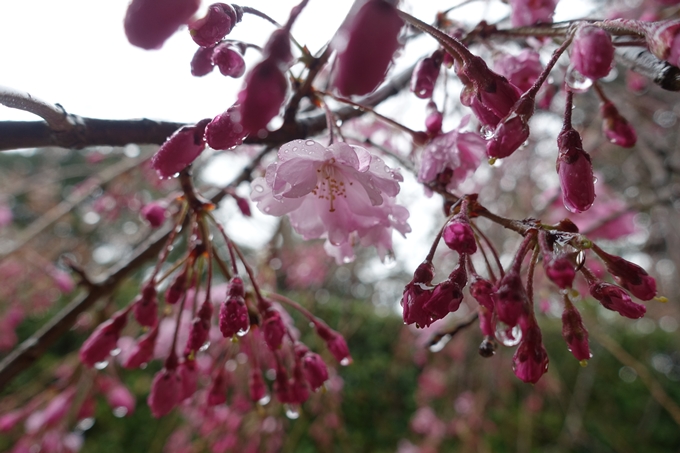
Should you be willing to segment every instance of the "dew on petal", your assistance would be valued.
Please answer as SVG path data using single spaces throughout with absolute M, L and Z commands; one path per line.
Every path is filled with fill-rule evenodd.
M 120 418 L 127 416 L 128 410 L 126 407 L 121 406 L 119 407 L 114 408 L 112 412 L 115 417 Z
M 518 324 L 511 329 L 502 323 L 498 322 L 495 334 L 496 338 L 505 346 L 510 347 L 517 345 L 521 340 L 522 336 L 522 332 L 520 327 Z

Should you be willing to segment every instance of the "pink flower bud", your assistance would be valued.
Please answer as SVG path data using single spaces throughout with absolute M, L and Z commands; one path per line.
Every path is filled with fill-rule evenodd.
M 201 317 L 197 316 L 192 321 L 186 346 L 184 351 L 184 355 L 187 356 L 193 353 L 194 354 L 201 349 L 208 339 L 210 330 L 210 318 L 205 319 Z
M 218 67 L 222 75 L 234 78 L 240 78 L 245 72 L 245 62 L 242 56 L 234 46 L 228 43 L 224 43 L 216 46 L 212 54 L 212 61 L 214 65 Z
M 132 415 L 135 409 L 136 399 L 128 389 L 119 381 L 113 379 L 111 385 L 107 387 L 105 391 L 104 391 L 106 399 L 109 405 L 119 417 L 121 413 L 126 416 Z
M 629 148 L 635 145 L 637 140 L 637 136 L 634 128 L 624 117 L 619 114 L 618 110 L 611 102 L 607 101 L 601 105 L 600 109 L 603 119 L 603 131 L 608 140 L 612 143 L 625 148 Z
M 271 58 L 277 62 L 282 71 L 287 70 L 288 65 L 292 62 L 293 58 L 291 50 L 290 35 L 288 31 L 282 28 L 274 31 L 270 36 L 263 50 L 263 55 L 267 58 Z
M 529 26 L 538 23 L 551 23 L 552 19 L 558 0 L 510 0 L 509 3 L 512 8 L 511 19 L 511 23 L 513 27 Z
M 114 314 L 112 318 L 98 326 L 83 344 L 80 350 L 79 355 L 81 362 L 90 367 L 92 367 L 97 363 L 105 361 L 111 351 L 117 347 L 117 343 L 121 332 L 127 321 L 127 310 Z
M 607 32 L 598 27 L 587 25 L 579 28 L 575 35 L 572 45 L 571 62 L 575 69 L 583 75 L 591 79 L 597 79 L 602 78 L 608 75 L 613 64 L 614 48 L 611 37 Z
M 42 415 L 43 417 L 43 427 L 47 427 L 55 425 L 64 419 L 72 405 L 75 394 L 75 387 L 70 387 L 54 397 L 45 408 Z
M 639 266 L 620 257 L 609 254 L 605 252 L 597 246 L 593 246 L 593 250 L 605 263 L 609 272 L 614 275 L 619 283 L 636 297 L 645 301 L 653 299 L 657 292 L 656 283 L 653 277 L 649 276 L 647 272 Z
M 480 278 L 476 278 L 470 285 L 470 293 L 480 305 L 479 321 L 480 325 L 480 329 L 484 335 L 493 337 L 495 334 L 495 323 L 493 318 L 494 310 L 494 302 L 493 300 L 494 288 L 492 283 L 486 280 Z
M 151 390 L 147 400 L 149 406 L 154 417 L 159 418 L 167 414 L 180 402 L 180 398 L 182 394 L 182 381 L 176 367 L 172 369 L 164 368 L 155 375 L 151 386 Z
M 677 67 L 680 67 L 680 19 L 656 22 L 649 24 L 643 24 L 646 30 L 645 37 L 650 51 L 657 57 Z
M 222 369 L 217 372 L 212 381 L 212 383 L 208 392 L 207 401 L 207 406 L 214 406 L 225 403 L 227 399 L 227 395 L 226 394 L 229 382 L 228 378 L 224 370 Z
M 248 310 L 244 298 L 236 296 L 231 296 L 221 305 L 219 316 L 219 328 L 225 338 L 230 338 L 237 334 L 247 332 L 250 326 Z
M 513 327 L 519 323 L 521 318 L 525 317 L 527 313 L 527 308 L 530 304 L 524 287 L 518 272 L 512 269 L 500 280 L 499 285 L 495 298 L 495 310 L 499 320 L 508 326 Z
M 212 57 L 214 46 L 209 47 L 201 47 L 197 50 L 192 58 L 190 65 L 191 69 L 191 74 L 195 77 L 202 77 L 212 72 L 214 68 Z
M 246 134 L 242 125 L 240 124 L 241 116 L 238 105 L 234 105 L 223 113 L 215 117 L 207 126 L 205 132 L 206 141 L 211 148 L 218 150 L 225 150 L 241 144 Z
M 166 209 L 163 203 L 157 202 L 151 202 L 146 205 L 141 209 L 140 213 L 142 217 L 148 222 L 151 227 L 156 228 L 160 227 L 164 223 L 166 219 Z
M 190 33 L 194 41 L 200 46 L 208 46 L 213 45 L 226 36 L 241 19 L 242 13 L 239 15 L 235 9 L 230 5 L 222 3 L 216 3 L 209 6 L 206 16 L 191 23 L 189 26 Z
M 187 270 L 186 268 L 177 275 L 166 291 L 165 296 L 165 300 L 167 304 L 173 305 L 177 303 L 182 296 L 182 295 L 186 293 L 187 274 Z
M 160 178 L 169 178 L 180 172 L 195 160 L 205 148 L 204 135 L 205 128 L 210 121 L 209 119 L 205 119 L 193 126 L 186 126 L 181 128 L 177 131 L 163 144 L 152 158 L 150 162 Z
M 249 202 L 246 198 L 240 197 L 236 195 L 232 195 L 236 202 L 237 206 L 242 214 L 247 217 L 251 217 L 252 215 L 250 206 Z
M 414 274 L 413 280 L 405 287 L 401 301 L 403 309 L 403 319 L 406 324 L 411 324 L 415 323 L 418 327 L 428 327 L 432 322 L 430 313 L 423 308 L 432 295 L 432 291 L 431 282 L 434 276 L 434 268 L 431 262 L 426 261 L 419 265 Z
M 152 282 L 148 282 L 142 289 L 142 294 L 133 301 L 133 313 L 135 318 L 140 325 L 148 327 L 152 327 L 156 325 L 157 321 L 158 301 L 157 303 L 156 290 Z
M 266 127 L 270 120 L 277 115 L 284 101 L 288 87 L 288 83 L 284 74 L 280 69 L 277 60 L 268 57 L 251 69 L 246 78 L 245 86 L 238 95 L 239 109 L 241 116 L 241 124 L 246 132 L 256 132 Z
M 343 96 L 367 94 L 372 91 L 384 80 L 386 71 L 392 60 L 393 55 L 399 46 L 398 37 L 404 21 L 398 16 L 395 6 L 386 1 L 378 0 L 369 0 L 353 9 L 338 32 L 334 44 L 338 51 L 337 63 L 333 80 L 333 84 Z
M 181 382 L 181 390 L 179 400 L 180 402 L 192 396 L 197 391 L 198 377 L 198 369 L 195 360 L 185 360 L 180 365 L 178 369 Z
M 562 316 L 562 335 L 569 348 L 570 351 L 575 358 L 580 361 L 587 360 L 592 356 L 588 343 L 588 333 L 582 321 L 581 315 L 571 302 L 567 300 Z
M 521 147 L 528 138 L 530 134 L 529 121 L 534 111 L 535 99 L 533 95 L 523 95 L 515 105 L 507 116 L 501 119 L 497 125 L 491 138 L 487 143 L 487 155 L 491 158 L 503 158 L 508 157 Z
M 26 412 L 22 409 L 11 411 L 0 416 L 0 433 L 5 433 L 9 432 L 26 416 Z
M 430 100 L 427 105 L 426 117 L 425 124 L 427 132 L 431 135 L 435 135 L 441 132 L 443 120 L 443 114 L 438 110 L 436 104 Z
M 53 280 L 59 290 L 63 293 L 69 293 L 75 289 L 75 283 L 69 274 L 55 267 L 51 267 L 48 272 L 50 276 Z
M 158 326 L 156 325 L 152 330 L 140 338 L 123 364 L 124 368 L 132 369 L 133 368 L 138 368 L 152 360 L 158 334 Z
M 251 371 L 249 381 L 249 388 L 251 400 L 254 402 L 258 402 L 265 398 L 267 393 L 267 389 L 262 376 L 261 370 L 258 368 L 252 368 Z
M 558 137 L 559 156 L 557 162 L 557 170 L 562 190 L 563 203 L 570 212 L 580 213 L 586 211 L 592 206 L 595 197 L 594 178 L 590 156 L 583 150 L 580 135 L 572 128 L 562 130 Z
M 352 363 L 352 359 L 346 342 L 342 335 L 331 329 L 326 325 L 318 321 L 315 325 L 317 333 L 326 343 L 331 353 L 341 365 L 345 366 Z
M 130 43 L 134 45 L 148 50 L 160 48 L 167 39 L 182 25 L 188 23 L 191 17 L 197 10 L 200 4 L 200 0 L 133 0 L 128 7 L 124 21 L 125 33 Z
M 309 389 L 302 367 L 299 363 L 296 363 L 293 374 L 293 379 L 290 385 L 290 394 L 291 402 L 295 404 L 301 404 L 305 402 L 309 397 Z
M 429 300 L 424 305 L 424 309 L 430 313 L 433 321 L 444 318 L 448 314 L 457 311 L 463 298 L 463 294 L 459 285 L 450 279 L 448 279 L 436 285 Z
M 277 364 L 276 372 L 276 376 L 273 387 L 276 398 L 282 403 L 292 403 L 293 401 L 291 397 L 291 391 L 287 374 L 286 370 L 279 364 Z
M 306 379 L 313 391 L 315 391 L 320 388 L 329 377 L 327 366 L 323 360 L 317 353 L 307 352 L 302 359 L 302 363 Z
M 418 98 L 425 99 L 431 98 L 437 79 L 438 78 L 443 57 L 443 52 L 438 50 L 430 57 L 425 58 L 419 61 L 414 69 L 411 80 L 410 89 Z
M 266 344 L 271 351 L 276 351 L 282 346 L 283 338 L 287 330 L 281 318 L 280 313 L 276 310 L 270 307 L 264 315 L 264 319 L 262 325 L 262 330 Z
M 539 232 L 539 243 L 543 258 L 543 266 L 548 277 L 552 282 L 556 284 L 559 288 L 564 289 L 571 287 L 575 278 L 576 272 L 572 263 L 565 255 L 555 255 L 548 243 L 548 234 L 544 229 Z
M 523 336 L 517 349 L 513 357 L 513 370 L 518 378 L 527 383 L 536 383 L 548 369 L 549 360 L 546 351 L 542 342 L 542 334 L 535 320 L 530 321 L 527 327 L 523 332 Z
M 459 214 L 453 217 L 449 223 L 444 228 L 442 236 L 447 246 L 460 254 L 474 254 L 477 250 L 477 246 L 475 236 L 467 216 Z
M 610 310 L 618 312 L 622 316 L 633 319 L 637 319 L 643 317 L 646 312 L 646 307 L 632 301 L 629 295 L 621 288 L 615 285 L 603 282 L 594 282 L 590 284 L 590 294 L 606 308 Z

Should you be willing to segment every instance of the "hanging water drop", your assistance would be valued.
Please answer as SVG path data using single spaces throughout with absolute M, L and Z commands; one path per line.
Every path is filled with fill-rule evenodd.
M 347 357 L 345 357 L 340 361 L 340 365 L 343 366 L 347 366 L 351 364 L 351 359 Z
M 297 410 L 291 406 L 287 405 L 285 405 L 286 409 L 285 413 L 287 418 L 288 418 L 292 420 L 298 419 L 300 415 L 298 410 Z
M 98 370 L 102 370 L 106 368 L 108 366 L 109 362 L 105 360 L 106 361 L 97 362 L 94 364 L 94 368 Z
M 206 341 L 199 349 L 199 352 L 203 352 L 207 350 L 211 344 L 210 341 Z
M 504 324 L 499 322 L 497 325 L 495 335 L 498 340 L 504 345 L 510 347 L 517 345 L 521 341 L 522 333 L 519 325 L 510 328 Z
M 120 406 L 115 408 L 112 411 L 113 415 L 118 418 L 121 418 L 126 416 L 128 412 L 128 411 L 127 407 Z
M 236 334 L 238 337 L 242 337 L 246 335 L 249 331 L 250 330 L 250 326 L 247 327 L 249 328 L 239 330 Z
M 451 337 L 450 335 L 443 335 L 442 337 L 438 339 L 435 343 L 431 344 L 430 343 L 429 350 L 432 352 L 438 352 L 442 350 L 449 341 L 450 341 Z
M 267 404 L 270 402 L 271 398 L 269 394 L 265 395 L 261 398 L 258 400 L 258 404 L 262 406 L 268 405 Z
M 573 67 L 569 65 L 565 78 L 565 82 L 573 92 L 580 93 L 584 93 L 592 86 L 593 82 L 591 79 L 586 77 L 579 72 Z

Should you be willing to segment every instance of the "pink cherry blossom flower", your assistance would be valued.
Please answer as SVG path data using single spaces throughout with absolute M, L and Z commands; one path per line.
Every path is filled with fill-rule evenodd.
M 506 78 L 523 92 L 529 90 L 544 69 L 540 61 L 540 55 L 536 51 L 529 49 L 525 49 L 516 55 L 505 53 L 500 54 L 494 61 L 494 70 L 498 73 Z
M 338 51 L 337 67 L 334 76 L 333 83 L 340 93 L 345 96 L 366 94 L 374 90 L 383 80 L 390 64 L 394 53 L 400 45 L 398 37 L 404 22 L 398 15 L 396 9 L 391 3 L 381 0 L 369 0 L 359 4 L 353 9 L 338 32 L 333 44 Z
M 124 22 L 125 33 L 130 43 L 134 45 L 148 50 L 160 48 L 167 39 L 182 25 L 188 23 L 191 17 L 197 10 L 200 4 L 200 0 L 133 0 L 128 7 Z
M 342 142 L 332 144 L 327 148 L 312 140 L 295 140 L 282 146 L 278 153 L 279 160 L 268 167 L 265 176 L 253 180 L 251 197 L 261 211 L 267 214 L 278 216 L 288 214 L 294 229 L 306 239 L 325 238 L 334 246 L 353 244 L 353 235 L 357 234 L 363 245 L 375 245 L 381 248 L 391 247 L 391 230 L 395 228 L 404 234 L 410 230 L 405 220 L 407 213 L 403 207 L 394 205 L 393 200 L 399 191 L 402 178 L 399 172 L 385 165 L 384 161 L 363 148 Z
M 449 170 L 451 174 L 447 176 L 446 187 L 452 191 L 477 169 L 486 154 L 486 143 L 480 135 L 474 132 L 461 132 L 467 125 L 469 121 L 469 116 L 465 116 L 457 128 L 447 133 L 439 135 L 426 145 L 422 152 L 421 163 L 418 175 L 418 181 L 426 183 L 434 182 Z
M 537 23 L 548 23 L 552 22 L 552 18 L 557 4 L 559 0 L 510 0 L 509 2 L 512 9 L 511 18 L 511 23 L 513 27 L 517 27 L 533 25 Z

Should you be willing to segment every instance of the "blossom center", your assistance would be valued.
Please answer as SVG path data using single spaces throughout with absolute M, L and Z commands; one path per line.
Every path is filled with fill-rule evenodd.
M 321 167 L 316 170 L 318 174 L 317 186 L 312 190 L 312 194 L 318 198 L 329 202 L 329 212 L 335 212 L 334 202 L 338 197 L 342 197 L 346 198 L 346 186 L 341 173 L 335 165 L 335 159 L 332 158 L 323 163 Z M 348 184 L 352 185 L 352 181 Z

